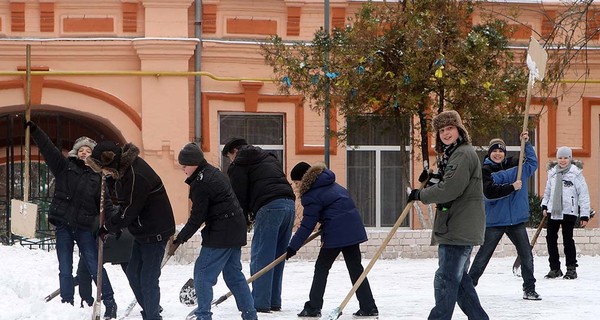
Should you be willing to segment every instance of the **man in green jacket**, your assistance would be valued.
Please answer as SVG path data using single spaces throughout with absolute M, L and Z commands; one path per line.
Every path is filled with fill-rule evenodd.
M 482 244 L 484 240 L 485 218 L 481 165 L 477 155 L 470 142 L 469 136 L 458 113 L 454 110 L 441 112 L 433 120 L 433 125 L 436 132 L 436 145 L 438 174 L 440 181 L 421 190 L 416 189 L 411 191 L 408 201 L 419 200 L 426 204 L 436 203 L 437 208 L 432 233 L 432 245 L 438 244 L 439 267 L 434 277 L 435 305 L 427 319 L 451 319 L 456 302 L 469 319 L 485 320 L 489 318 L 481 305 L 471 279 L 467 273 L 473 246 Z M 418 179 L 423 182 L 428 179 L 428 174 L 425 170 Z

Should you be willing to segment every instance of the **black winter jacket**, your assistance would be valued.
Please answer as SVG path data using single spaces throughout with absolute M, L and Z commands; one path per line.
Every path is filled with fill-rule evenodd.
M 201 230 L 202 238 L 202 246 L 217 248 L 225 248 L 240 247 L 246 245 L 246 220 L 240 207 L 227 176 L 218 169 L 208 163 L 204 161 L 197 169 L 185 182 L 190 185 L 189 197 L 192 202 L 192 208 L 187 222 L 177 237 L 177 241 L 181 243 L 186 242 L 205 222 L 205 227 Z
M 281 164 L 273 154 L 265 151 L 259 147 L 248 145 L 240 148 L 236 157 L 228 169 L 228 174 L 234 191 L 240 204 L 246 215 L 252 213 L 256 214 L 261 207 L 274 200 L 284 198 L 295 200 L 295 196 L 283 170 Z
M 98 230 L 101 183 L 101 176 L 76 157 L 65 157 L 61 151 L 54 145 L 47 135 L 41 128 L 37 128 L 31 131 L 32 138 L 36 143 L 45 159 L 47 165 L 55 178 L 55 189 L 48 215 L 48 221 L 54 225 L 65 224 L 70 227 L 82 229 L 88 231 L 94 231 Z M 107 196 L 104 210 L 108 212 L 115 210 Z
M 165 188 L 160 178 L 156 173 L 139 155 L 139 150 L 135 145 L 128 143 L 123 147 L 123 151 L 118 169 L 119 173 L 118 178 L 112 185 L 113 190 L 118 200 L 119 213 L 113 216 L 105 224 L 108 230 L 114 233 L 126 226 L 136 240 L 145 243 L 161 241 L 169 238 L 175 231 L 175 222 L 171 205 Z

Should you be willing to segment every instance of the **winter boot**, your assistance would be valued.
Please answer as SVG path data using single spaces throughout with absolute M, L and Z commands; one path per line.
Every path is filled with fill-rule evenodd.
M 104 319 L 116 319 L 117 317 L 117 307 L 116 303 L 114 299 L 108 299 L 104 301 L 104 302 L 106 309 L 104 315 Z
M 541 296 L 534 290 L 524 290 L 523 293 L 523 299 L 528 300 L 542 300 Z
M 81 308 L 85 308 L 83 307 L 86 306 L 91 307 L 94 303 L 95 300 L 92 298 L 85 298 L 87 299 L 82 299 L 80 305 Z
M 378 311 L 377 307 L 375 307 L 368 311 L 367 311 L 360 309 L 357 312 L 353 313 L 353 316 L 358 317 L 369 317 L 378 316 Z
M 310 305 L 310 301 L 308 301 L 307 303 L 306 301 L 304 308 L 301 312 L 297 314 L 299 318 L 300 317 L 311 317 L 320 318 L 321 316 L 321 309 L 319 308 L 314 308 Z
M 566 279 L 576 279 L 577 277 L 576 267 L 574 266 L 567 266 L 567 270 L 566 273 L 563 278 Z
M 563 276 L 563 274 L 561 270 L 559 269 L 555 269 L 557 270 L 552 270 L 544 277 L 547 279 L 554 279 Z

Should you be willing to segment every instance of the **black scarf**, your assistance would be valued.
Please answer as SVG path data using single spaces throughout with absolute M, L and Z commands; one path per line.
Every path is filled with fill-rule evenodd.
M 438 172 L 441 178 L 443 179 L 444 173 L 450 157 L 453 153 L 464 141 L 460 135 L 457 140 L 453 143 L 449 145 L 443 145 L 442 149 L 443 149 L 441 156 L 439 154 L 437 160 Z

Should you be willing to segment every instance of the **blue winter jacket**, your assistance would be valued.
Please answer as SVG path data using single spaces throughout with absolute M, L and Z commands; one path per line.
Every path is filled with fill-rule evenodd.
M 497 227 L 514 225 L 528 221 L 530 214 L 529 210 L 528 189 L 526 180 L 534 174 L 538 167 L 538 161 L 533 147 L 528 141 L 525 145 L 525 160 L 522 167 L 522 174 L 521 179 L 523 182 L 522 188 L 515 192 L 512 185 L 516 180 L 518 167 L 516 162 L 512 167 L 505 169 L 502 164 L 498 164 L 486 157 L 484 161 L 483 172 L 486 217 L 486 227 Z M 486 183 L 491 173 L 492 183 Z
M 367 235 L 360 215 L 347 189 L 335 182 L 335 174 L 321 164 L 314 164 L 303 177 L 300 188 L 301 202 L 304 208 L 302 221 L 300 226 L 292 238 L 289 245 L 293 250 L 298 250 L 313 231 L 318 222 L 320 222 L 322 231 L 321 239 L 323 248 L 340 248 L 367 241 Z

